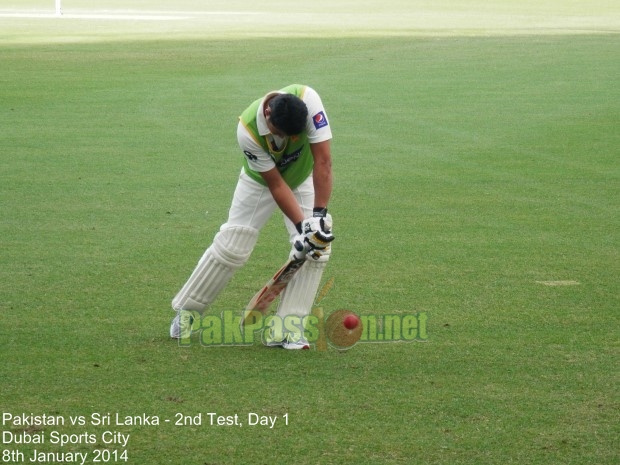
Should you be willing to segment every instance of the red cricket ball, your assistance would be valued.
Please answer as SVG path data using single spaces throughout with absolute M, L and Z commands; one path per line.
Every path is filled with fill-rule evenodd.
M 355 315 L 349 315 L 344 319 L 343 324 L 346 328 L 350 330 L 354 329 L 358 326 L 359 322 L 359 318 Z

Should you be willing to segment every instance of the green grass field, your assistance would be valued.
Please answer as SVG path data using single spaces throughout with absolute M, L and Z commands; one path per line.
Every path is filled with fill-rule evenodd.
M 620 286 L 620 8 L 612 2 L 501 1 L 488 8 L 480 1 L 405 2 L 313 2 L 303 17 L 283 12 L 284 2 L 200 2 L 110 1 L 104 9 L 86 1 L 63 2 L 66 18 L 34 17 L 33 12 L 53 15 L 53 2 L 0 0 L 0 355 L 1 462 L 29 464 L 34 453 L 89 453 L 86 463 L 175 464 L 616 464 L 620 461 L 619 328 Z M 225 218 L 242 159 L 235 138 L 236 118 L 254 98 L 293 82 L 310 84 L 321 93 L 332 123 L 335 189 L 331 206 L 337 242 L 323 280 L 335 283 L 321 303 L 327 315 L 342 308 L 373 316 L 427 314 L 427 341 L 359 343 L 349 350 L 287 352 L 260 345 L 206 347 L 197 338 L 186 348 L 167 338 L 171 300 Z M 279 214 L 264 230 L 252 257 L 209 311 L 210 316 L 240 310 L 287 256 L 289 248 Z M 18 424 L 7 415 L 62 416 L 65 425 Z M 114 425 L 116 416 L 158 416 L 160 425 Z M 105 9 L 105 14 L 191 16 L 187 19 L 86 18 Z M 209 425 L 209 413 L 239 417 L 244 426 Z M 248 413 L 278 417 L 274 427 L 248 424 Z M 202 425 L 174 425 L 179 416 L 202 417 Z M 127 444 L 110 443 L 107 432 L 129 435 Z M 96 414 L 109 414 L 112 425 L 96 424 Z M 85 425 L 71 425 L 70 417 L 84 416 Z M 53 443 L 61 433 L 74 443 Z M 28 443 L 26 438 L 44 437 L 44 444 Z

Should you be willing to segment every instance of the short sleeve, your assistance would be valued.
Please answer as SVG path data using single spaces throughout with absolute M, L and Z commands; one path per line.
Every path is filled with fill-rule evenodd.
M 307 125 L 307 131 L 309 142 L 314 143 L 323 142 L 332 138 L 331 128 L 328 117 L 320 97 L 314 89 L 307 87 L 303 97 L 303 100 L 307 107 L 309 113 Z
M 242 123 L 238 123 L 237 134 L 238 143 L 245 156 L 247 159 L 249 168 L 257 172 L 265 172 L 275 167 L 275 163 L 272 157 L 265 151 L 261 145 L 257 143 Z

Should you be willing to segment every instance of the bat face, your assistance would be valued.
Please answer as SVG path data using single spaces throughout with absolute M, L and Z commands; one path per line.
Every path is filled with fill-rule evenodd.
M 286 263 L 274 276 L 258 294 L 251 300 L 246 309 L 252 310 L 255 309 L 265 313 L 273 301 L 286 287 L 296 273 L 301 267 L 305 261 L 305 259 L 298 260 L 292 260 Z
M 252 313 L 253 310 L 258 310 L 265 316 L 271 304 L 282 292 L 297 272 L 305 262 L 305 258 L 300 259 L 292 259 L 285 263 L 268 282 L 251 300 L 246 307 L 244 314 L 246 316 Z M 241 324 L 245 326 L 245 317 Z

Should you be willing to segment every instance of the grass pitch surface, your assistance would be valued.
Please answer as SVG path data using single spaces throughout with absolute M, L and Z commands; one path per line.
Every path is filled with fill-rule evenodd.
M 280 34 L 263 25 L 251 34 L 232 21 L 221 38 L 193 22 L 1 17 L 0 74 L 1 253 L 0 258 L 0 399 L 4 462 L 27 463 L 34 452 L 87 453 L 90 463 L 98 450 L 118 451 L 116 463 L 151 464 L 380 464 L 618 463 L 618 273 L 620 102 L 617 11 L 602 1 L 586 13 L 551 2 L 502 2 L 493 11 L 517 20 L 515 12 L 537 19 L 528 31 L 477 23 L 477 2 L 433 3 L 437 28 L 417 27 L 431 7 L 418 2 L 407 23 L 403 2 L 385 6 L 383 27 L 365 26 L 363 4 L 344 27 L 312 24 L 303 38 L 287 25 Z M 337 239 L 324 280 L 334 284 L 321 303 L 326 314 L 345 308 L 370 316 L 428 315 L 426 342 L 360 343 L 348 351 L 290 353 L 256 345 L 205 347 L 195 338 L 187 348 L 168 340 L 169 303 L 224 220 L 241 162 L 235 140 L 236 117 L 253 98 L 292 82 L 308 83 L 320 91 L 331 119 L 336 182 L 332 205 Z M 263 233 L 253 255 L 208 314 L 238 312 L 285 258 L 289 248 L 277 214 Z M 17 425 L 4 414 L 64 417 L 65 426 Z M 56 434 L 94 435 L 95 442 L 53 443 Z M 117 415 L 123 424 L 126 417 L 158 416 L 160 425 L 115 424 Z M 236 414 L 243 426 L 210 425 L 210 412 L 232 420 Z M 249 424 L 249 413 L 278 418 L 274 427 Z M 107 431 L 130 436 L 127 445 L 110 442 Z M 163 11 L 162 4 L 142 2 L 132 10 Z M 44 444 L 16 442 L 27 435 L 44 437 Z M 67 15 L 93 12 L 83 2 Z M 174 9 L 196 11 L 195 5 L 185 1 Z M 83 416 L 86 424 L 73 426 L 69 418 Z M 94 421 L 110 413 L 111 425 Z M 390 30 L 389 14 L 401 21 Z

